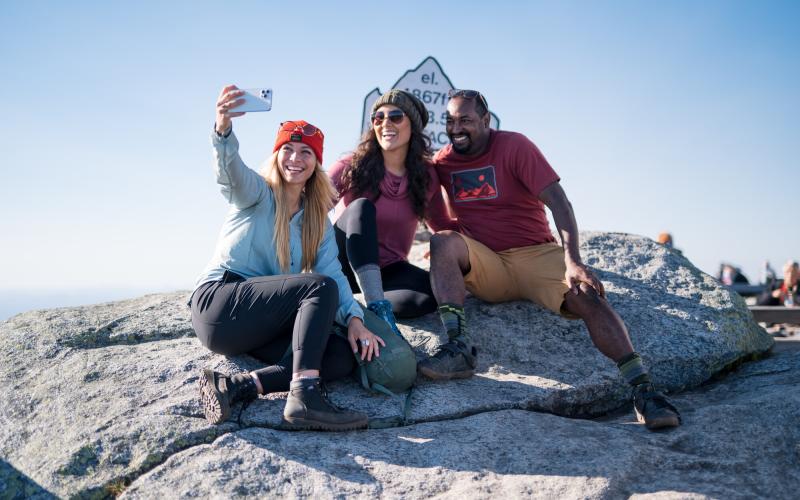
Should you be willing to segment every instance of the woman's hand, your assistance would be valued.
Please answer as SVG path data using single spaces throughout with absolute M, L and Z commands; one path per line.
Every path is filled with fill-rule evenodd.
M 352 317 L 348 325 L 348 340 L 354 353 L 358 352 L 359 344 L 361 348 L 361 360 L 366 359 L 368 362 L 372 360 L 372 356 L 379 357 L 380 349 L 378 345 L 385 346 L 385 342 L 378 336 L 374 334 L 366 328 L 360 318 Z
M 217 100 L 216 107 L 216 116 L 215 127 L 218 134 L 225 134 L 231 126 L 231 118 L 241 116 L 245 114 L 244 112 L 231 112 L 228 110 L 244 103 L 244 99 L 238 99 L 245 93 L 234 85 L 229 85 L 223 88 Z

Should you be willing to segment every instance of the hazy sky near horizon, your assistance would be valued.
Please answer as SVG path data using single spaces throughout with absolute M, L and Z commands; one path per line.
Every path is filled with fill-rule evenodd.
M 777 271 L 786 259 L 800 259 L 797 200 L 799 174 L 795 151 L 800 140 L 800 3 L 771 1 L 455 2 L 410 2 L 384 5 L 377 2 L 42 2 L 6 2 L 0 18 L 1 89 L 7 112 L 0 136 L 3 157 L 0 187 L 0 259 L 5 264 L 0 289 L 55 290 L 122 288 L 158 290 L 189 289 L 210 257 L 227 207 L 212 177 L 210 138 L 216 96 L 223 84 L 274 88 L 274 109 L 234 121 L 244 161 L 254 168 L 269 154 L 279 122 L 303 117 L 325 130 L 325 165 L 357 144 L 364 96 L 377 85 L 383 91 L 428 56 L 435 57 L 456 87 L 481 89 L 504 129 L 522 132 L 536 143 L 560 175 L 582 229 L 636 233 L 654 238 L 662 231 L 672 231 L 677 247 L 702 270 L 713 274 L 722 260 L 740 265 L 755 280 L 766 257 Z

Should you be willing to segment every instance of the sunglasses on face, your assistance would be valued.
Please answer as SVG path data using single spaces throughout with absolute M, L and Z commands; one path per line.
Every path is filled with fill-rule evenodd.
M 293 132 L 299 132 L 306 136 L 313 136 L 318 133 L 323 139 L 324 137 L 322 131 L 316 127 L 310 124 L 300 125 L 302 124 L 292 121 L 287 121 L 280 124 L 280 128 L 282 131 Z
M 396 109 L 385 113 L 382 111 L 378 111 L 372 114 L 371 119 L 374 126 L 380 126 L 384 119 L 388 119 L 395 124 L 400 124 L 402 121 L 405 114 L 402 110 Z
M 483 106 L 484 108 L 488 110 L 488 105 L 486 100 L 484 96 L 479 92 L 474 90 L 460 89 L 451 89 L 448 93 L 449 98 L 459 97 L 467 99 L 473 99 L 478 98 Z

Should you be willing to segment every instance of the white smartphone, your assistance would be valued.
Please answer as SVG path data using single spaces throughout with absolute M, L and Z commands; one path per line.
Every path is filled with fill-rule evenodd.
M 272 104 L 272 89 L 266 88 L 256 88 L 254 89 L 242 89 L 245 93 L 238 99 L 245 99 L 244 103 L 234 108 L 230 108 L 229 111 L 238 112 L 255 112 L 270 111 Z

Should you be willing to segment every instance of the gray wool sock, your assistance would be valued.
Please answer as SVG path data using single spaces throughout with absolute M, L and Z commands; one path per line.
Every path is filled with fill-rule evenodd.
M 450 340 L 458 340 L 466 344 L 469 343 L 466 325 L 465 313 L 463 305 L 444 303 L 437 308 L 443 325 Z
M 647 370 L 644 366 L 641 358 L 637 353 L 633 352 L 621 359 L 617 364 L 622 375 L 630 385 L 636 385 L 644 383 L 650 383 L 651 379 Z
M 379 266 L 375 264 L 367 264 L 355 270 L 356 279 L 367 303 L 385 299 L 382 285 L 382 280 Z

